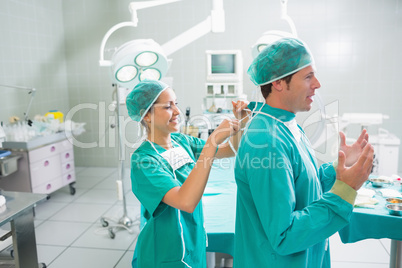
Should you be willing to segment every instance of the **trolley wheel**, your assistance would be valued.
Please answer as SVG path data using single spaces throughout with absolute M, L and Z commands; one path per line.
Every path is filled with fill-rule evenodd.
M 46 264 L 44 263 L 40 263 L 41 267 L 43 268 L 47 268 Z
M 73 183 L 69 184 L 70 189 L 70 193 L 71 195 L 75 195 L 76 191 L 75 186 L 74 188 Z
M 112 227 L 109 227 L 108 230 L 110 238 L 114 239 L 115 238 L 115 234 Z
M 103 217 L 101 218 L 100 219 L 102 227 L 107 227 L 109 225 L 108 221 L 106 221 Z

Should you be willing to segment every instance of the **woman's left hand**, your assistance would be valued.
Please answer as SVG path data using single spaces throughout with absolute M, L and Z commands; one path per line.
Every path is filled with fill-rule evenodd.
M 249 112 L 245 110 L 247 107 L 249 103 L 250 102 L 240 100 L 236 102 L 232 101 L 233 109 L 233 113 L 236 118 L 236 119 L 240 120 L 248 116 Z

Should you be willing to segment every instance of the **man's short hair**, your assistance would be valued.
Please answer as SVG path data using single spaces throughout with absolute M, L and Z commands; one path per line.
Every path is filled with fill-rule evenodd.
M 261 92 L 265 100 L 267 98 L 272 91 L 272 83 L 268 83 L 270 84 L 262 85 L 261 88 Z M 287 83 L 285 84 L 289 84 L 294 73 L 278 80 L 283 80 Z

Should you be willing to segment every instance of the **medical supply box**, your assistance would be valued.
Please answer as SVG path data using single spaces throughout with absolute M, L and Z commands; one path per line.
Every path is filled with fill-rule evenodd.
M 400 139 L 386 130 L 380 129 L 378 135 L 370 135 L 369 142 L 373 145 L 375 154 L 374 158 L 373 169 L 372 174 L 378 175 L 391 176 L 398 173 L 398 159 L 399 153 Z

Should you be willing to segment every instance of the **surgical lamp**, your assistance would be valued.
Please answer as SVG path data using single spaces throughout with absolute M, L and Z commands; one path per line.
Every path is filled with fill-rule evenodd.
M 296 37 L 292 34 L 287 32 L 274 30 L 264 32 L 262 36 L 258 39 L 252 48 L 252 54 L 253 58 L 257 57 L 257 56 L 267 45 L 285 37 Z
M 287 11 L 287 4 L 288 0 L 280 0 L 281 4 L 281 19 L 285 20 L 289 25 L 291 29 L 291 33 L 282 31 L 270 31 L 264 32 L 262 36 L 255 43 L 252 48 L 252 55 L 254 59 L 267 45 L 280 39 L 280 38 L 287 37 L 297 37 L 297 33 L 296 28 L 292 19 L 288 16 Z
M 26 111 L 24 114 L 24 120 L 30 125 L 33 123 L 29 120 L 28 119 L 28 115 L 33 101 L 34 95 L 35 97 L 36 89 L 34 88 L 26 87 L 22 86 L 8 85 L 0 84 L 0 87 L 10 88 L 23 90 L 27 90 L 29 95 L 30 93 L 31 95 L 31 97 Z
M 112 58 L 113 65 L 112 66 L 112 72 L 117 83 L 124 87 L 133 88 L 129 84 L 134 85 L 141 81 L 148 79 L 159 80 L 166 74 L 168 67 L 168 61 L 161 47 L 156 42 L 151 39 L 140 39 L 128 42 L 122 45 L 114 54 Z
M 223 0 L 213 0 L 211 14 L 205 20 L 179 35 L 161 46 L 152 39 L 143 39 L 133 40 L 126 43 L 117 48 L 110 60 L 104 60 L 105 45 L 110 36 L 117 30 L 123 27 L 137 27 L 138 23 L 137 10 L 146 8 L 176 2 L 182 0 L 159 0 L 157 1 L 135 2 L 130 3 L 129 7 L 132 17 L 132 21 L 120 23 L 114 26 L 107 32 L 103 38 L 100 49 L 100 58 L 99 62 L 100 66 L 110 66 L 112 70 L 113 80 L 120 86 L 125 88 L 132 89 L 136 84 L 145 79 L 150 79 L 161 80 L 165 75 L 169 67 L 169 63 L 168 56 L 206 34 L 210 32 L 224 32 L 225 28 L 225 23 L 223 5 Z

